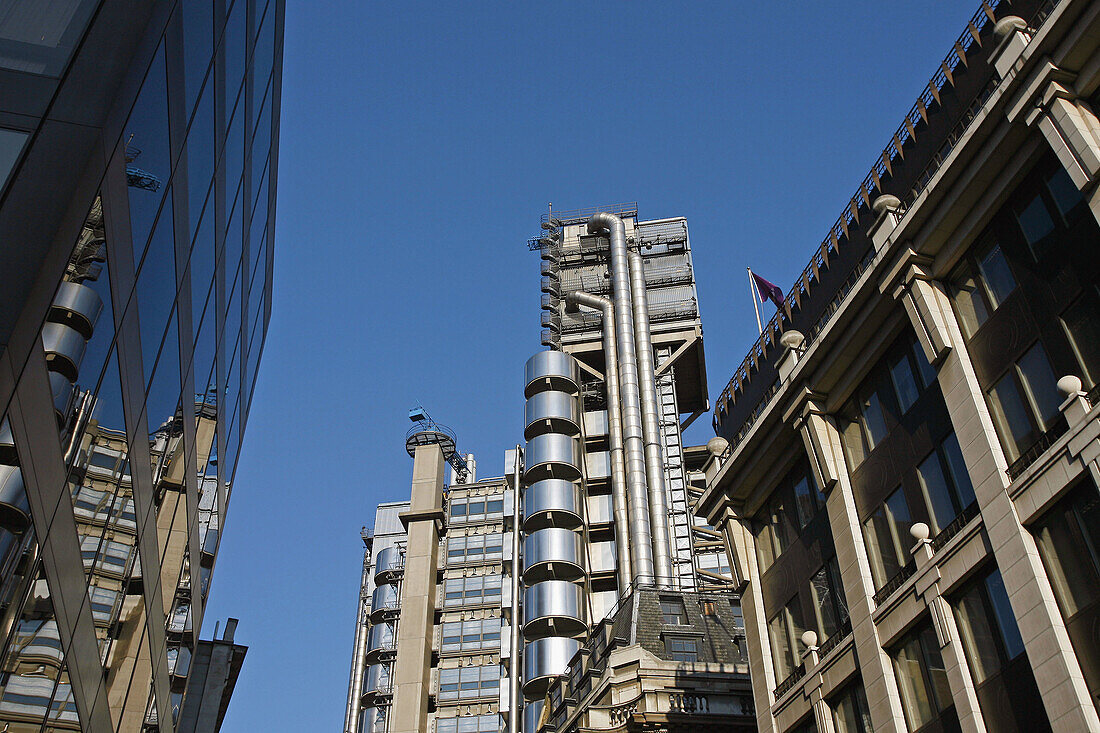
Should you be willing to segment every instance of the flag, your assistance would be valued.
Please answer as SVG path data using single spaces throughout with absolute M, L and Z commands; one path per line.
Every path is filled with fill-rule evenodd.
M 782 308 L 784 301 L 784 296 L 781 288 L 754 273 L 749 272 L 758 290 L 761 303 L 770 300 L 779 308 Z

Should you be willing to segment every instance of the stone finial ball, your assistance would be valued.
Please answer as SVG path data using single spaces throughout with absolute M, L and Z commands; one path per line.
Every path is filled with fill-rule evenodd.
M 901 205 L 900 199 L 892 194 L 882 194 L 876 198 L 872 204 L 872 209 L 876 215 L 880 215 L 886 211 L 898 209 Z
M 913 537 L 915 539 L 919 541 L 927 540 L 930 535 L 930 530 L 928 524 L 921 522 L 917 522 L 912 525 L 910 529 L 910 533 Z
M 706 445 L 708 452 L 714 456 L 721 456 L 729 446 L 729 442 L 724 438 L 717 436 L 708 441 Z
M 993 32 L 996 39 L 1001 40 L 1018 30 L 1027 30 L 1027 23 L 1023 19 L 1017 16 L 1006 16 L 998 21 L 994 26 Z
M 1078 377 L 1074 375 L 1066 375 L 1058 380 L 1057 387 L 1060 392 L 1067 397 L 1078 393 L 1082 391 L 1083 385 L 1082 380 Z
M 802 634 L 801 639 L 802 643 L 807 647 L 813 647 L 817 645 L 818 640 L 818 636 L 816 632 L 812 630 L 807 630 Z

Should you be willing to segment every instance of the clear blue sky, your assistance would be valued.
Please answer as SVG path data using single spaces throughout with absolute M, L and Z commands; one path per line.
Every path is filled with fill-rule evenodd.
M 523 363 L 539 347 L 538 260 L 525 246 L 548 202 L 565 209 L 636 200 L 645 219 L 683 215 L 689 220 L 712 395 L 716 396 L 744 356 L 756 332 L 745 266 L 788 289 L 979 4 L 976 0 L 848 0 L 844 2 L 368 3 L 355 0 L 287 1 L 273 314 L 206 618 L 208 637 L 216 619 L 241 618 L 237 639 L 250 647 L 223 731 L 339 731 L 343 718 L 361 559 L 360 526 L 372 523 L 375 503 L 407 497 L 411 466 L 403 445 L 408 408 L 419 402 L 458 432 L 460 448 L 477 454 L 481 476 L 501 474 L 504 449 L 521 438 Z M 709 420 L 700 419 L 688 436 L 701 444 L 710 437 Z

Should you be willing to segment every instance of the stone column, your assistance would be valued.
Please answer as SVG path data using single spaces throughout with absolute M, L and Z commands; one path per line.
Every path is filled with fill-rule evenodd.
M 933 280 L 924 264 L 912 258 L 906 271 L 920 274 L 894 287 L 895 296 L 912 300 L 915 313 L 938 314 L 938 318 L 915 320 L 913 324 L 918 333 L 930 328 L 930 340 L 944 344 L 939 360 L 938 380 L 977 498 L 982 519 L 1014 613 L 1036 681 L 1054 731 L 1100 731 L 1100 720 L 1087 688 L 1032 535 L 1023 528 L 1008 492 L 1007 461 L 960 329 L 942 284 Z
M 987 729 L 982 715 L 956 623 L 949 604 L 942 595 L 939 583 L 941 576 L 939 568 L 934 564 L 934 552 L 927 525 L 919 522 L 911 529 L 917 542 L 913 550 L 916 568 L 915 592 L 927 605 L 941 650 L 941 654 L 961 729 L 965 733 L 986 733 Z
M 415 449 L 410 510 L 399 515 L 408 535 L 405 572 L 400 591 L 400 613 L 397 630 L 396 655 L 392 677 L 394 691 L 389 730 L 393 733 L 418 733 L 429 729 L 428 708 L 431 680 L 431 661 L 436 603 L 436 580 L 439 564 L 440 531 L 444 517 L 443 497 L 444 461 L 439 445 L 423 445 Z
M 807 390 L 803 398 L 787 416 L 802 435 L 815 477 L 826 496 L 826 507 L 852 626 L 856 652 L 872 721 L 876 731 L 903 731 L 907 729 L 900 697 L 891 660 L 883 650 L 873 618 L 875 590 L 843 452 L 840 433 L 833 419 L 824 412 L 824 396 Z

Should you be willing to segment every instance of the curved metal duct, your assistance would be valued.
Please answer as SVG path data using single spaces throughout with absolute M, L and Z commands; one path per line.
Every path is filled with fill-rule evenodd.
M 550 636 L 573 636 L 585 633 L 588 628 L 584 618 L 584 594 L 581 586 L 573 582 L 562 580 L 549 580 L 529 585 L 524 592 L 524 622 L 523 631 L 528 640 Z
M 561 391 L 547 390 L 533 395 L 527 401 L 525 407 L 525 439 L 530 439 L 541 433 L 553 432 L 574 436 L 580 434 L 581 416 L 580 404 L 574 395 Z
M 653 577 L 653 561 L 642 430 L 638 371 L 631 301 L 629 267 L 624 224 L 620 217 L 605 212 L 592 215 L 587 225 L 590 233 L 598 233 L 606 228 L 609 236 L 617 359 L 620 377 L 625 472 L 628 490 L 631 549 L 634 575 L 641 583 L 651 582 Z
M 583 507 L 578 486 L 573 482 L 560 479 L 548 479 L 530 484 L 523 492 L 524 516 L 523 524 L 525 532 L 532 532 L 543 528 L 556 526 L 574 530 L 581 527 Z
M 627 589 L 633 578 L 632 569 L 640 559 L 632 558 L 633 546 L 629 537 L 628 501 L 622 429 L 622 413 L 616 332 L 612 325 L 614 321 L 614 305 L 610 299 L 575 290 L 567 295 L 567 302 L 599 309 L 603 312 L 603 349 L 605 361 L 605 382 L 607 390 L 608 422 L 608 434 L 611 462 L 612 493 L 618 563 L 618 577 L 620 589 Z
M 636 340 L 636 350 L 639 374 L 638 378 L 641 395 L 642 421 L 646 470 L 649 488 L 649 510 L 656 580 L 659 585 L 669 585 L 672 580 L 671 552 L 668 529 L 665 478 L 655 380 L 654 355 L 651 338 L 646 287 L 642 258 L 638 253 L 632 252 L 628 256 Z
M 575 480 L 581 477 L 579 445 L 576 438 L 559 433 L 548 433 L 532 437 L 527 443 L 525 453 L 525 466 L 524 479 L 529 482 L 550 478 L 559 478 L 567 480 Z
M 548 637 L 528 642 L 523 661 L 524 673 L 523 691 L 526 697 L 535 699 L 542 698 L 553 679 L 566 673 L 569 662 L 580 648 L 580 643 L 574 639 L 562 637 Z
M 575 359 L 570 355 L 560 351 L 546 350 L 537 353 L 529 359 L 525 365 L 525 398 L 529 398 L 539 392 L 549 389 L 576 394 L 580 388 L 580 369 Z
M 380 585 L 395 582 L 405 568 L 405 556 L 398 546 L 384 548 L 377 553 L 375 561 L 374 576 L 376 585 Z

